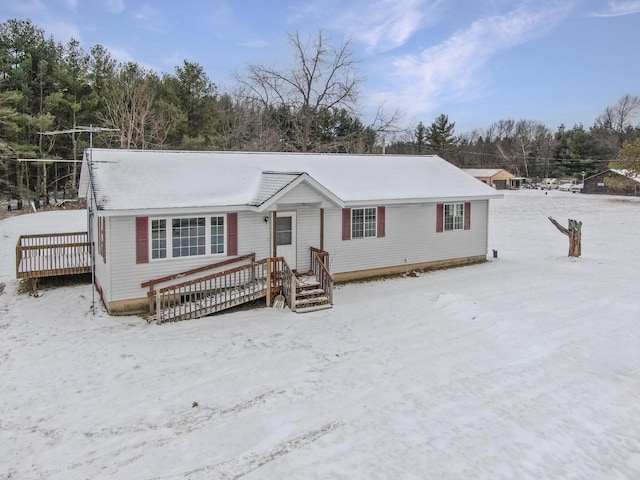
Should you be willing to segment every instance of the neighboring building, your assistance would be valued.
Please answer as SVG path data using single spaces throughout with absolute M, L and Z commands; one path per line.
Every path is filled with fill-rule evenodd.
M 512 188 L 512 179 L 516 178 L 515 176 L 506 170 L 502 169 L 461 169 L 464 171 L 487 185 L 499 190 L 508 189 Z
M 609 169 L 584 179 L 583 189 L 582 192 L 586 194 L 604 194 L 615 195 L 636 196 L 640 196 L 640 177 L 628 177 L 621 170 Z M 606 185 L 606 179 L 610 178 L 627 179 L 628 181 L 628 187 L 621 190 L 619 189 L 612 189 Z
M 95 283 L 109 312 L 118 313 L 148 310 L 149 306 L 144 282 L 252 253 L 258 259 L 284 257 L 291 268 L 304 273 L 313 268 L 310 250 L 326 252 L 330 273 L 336 282 L 408 271 L 481 262 L 487 258 L 489 199 L 502 197 L 438 156 L 353 155 L 120 150 L 95 149 L 85 152 L 80 183 L 80 196 L 87 199 L 91 222 L 89 230 L 95 245 Z

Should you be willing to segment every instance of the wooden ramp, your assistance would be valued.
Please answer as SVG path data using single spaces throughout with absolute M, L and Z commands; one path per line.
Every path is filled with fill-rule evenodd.
M 202 317 L 262 298 L 270 298 L 272 294 L 278 291 L 275 279 L 279 277 L 276 273 L 282 260 L 278 258 L 267 258 L 214 273 L 154 290 L 149 292 L 151 310 L 152 314 L 148 319 L 149 322 L 163 323 L 169 321 L 177 321 Z M 151 285 L 150 281 L 142 285 Z
M 291 310 L 298 313 L 310 312 L 332 307 L 333 280 L 326 267 L 327 253 L 312 248 L 312 274 L 304 276 L 295 275 L 282 257 L 273 257 L 255 261 L 255 254 L 251 254 L 142 283 L 142 287 L 149 287 L 150 315 L 147 321 L 159 323 L 199 318 L 263 298 L 267 299 L 267 306 L 272 305 L 272 300 L 279 299 L 275 304 L 282 308 L 285 302 Z M 185 276 L 201 274 L 206 270 L 216 269 L 222 267 L 228 269 L 186 280 Z M 179 281 L 159 289 L 159 284 Z M 244 264 L 228 268 L 234 262 Z

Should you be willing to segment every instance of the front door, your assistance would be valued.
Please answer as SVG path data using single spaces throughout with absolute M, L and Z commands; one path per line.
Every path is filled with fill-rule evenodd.
M 277 212 L 276 233 L 277 256 L 284 257 L 291 269 L 296 269 L 296 216 L 295 212 Z

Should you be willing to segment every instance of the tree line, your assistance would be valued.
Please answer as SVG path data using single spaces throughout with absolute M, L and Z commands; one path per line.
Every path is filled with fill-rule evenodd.
M 504 119 L 493 123 L 485 130 L 477 130 L 457 136 L 454 131 L 456 123 L 450 121 L 447 115 L 441 114 L 427 127 L 421 122 L 410 132 L 392 142 L 385 150 L 391 153 L 416 154 L 438 154 L 460 167 L 467 168 L 505 168 L 518 176 L 530 178 L 567 177 L 582 178 L 610 168 L 623 167 L 630 175 L 637 175 L 640 170 L 640 123 L 633 123 L 640 111 L 640 96 L 623 95 L 614 106 L 606 107 L 589 128 L 579 124 L 569 128 L 561 124 L 555 132 L 542 123 L 531 120 Z
M 616 157 L 625 143 L 640 138 L 640 128 L 631 123 L 640 106 L 638 97 L 627 95 L 597 118 L 592 127 L 575 126 L 568 130 L 562 125 L 555 134 L 542 124 L 526 120 L 500 120 L 488 129 L 455 136 L 455 124 L 442 114 L 430 124 L 401 129 L 399 112 L 385 113 L 381 107 L 374 119 L 366 122 L 358 112 L 359 95 L 363 80 L 349 41 L 337 45 L 328 40 L 321 31 L 303 38 L 297 31 L 288 36 L 293 55 L 290 68 L 276 68 L 258 64 L 249 65 L 230 90 L 222 93 L 199 64 L 186 60 L 170 73 L 157 73 L 132 62 L 117 62 L 106 48 L 96 44 L 87 53 L 76 39 L 62 45 L 29 20 L 12 19 L 0 24 L 0 198 L 45 199 L 54 192 L 75 196 L 79 174 L 77 161 L 90 143 L 86 131 L 44 136 L 43 132 L 73 130 L 92 125 L 113 130 L 93 134 L 93 146 L 110 148 L 360 153 L 436 154 L 462 167 L 507 168 L 522 176 L 562 176 L 602 169 L 601 160 Z M 47 163 L 41 159 L 66 160 Z

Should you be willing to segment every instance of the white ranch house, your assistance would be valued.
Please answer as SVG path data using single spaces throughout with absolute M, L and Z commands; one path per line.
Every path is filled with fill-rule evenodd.
M 269 263 L 259 271 L 272 276 L 260 283 L 269 304 L 276 293 L 285 293 L 287 302 L 301 307 L 314 302 L 292 298 L 286 283 L 278 284 L 270 278 L 284 278 L 291 270 L 298 288 L 307 275 L 324 283 L 313 291 L 324 299 L 335 281 L 344 281 L 413 270 L 485 262 L 487 252 L 489 200 L 502 196 L 438 156 L 345 155 L 269 153 L 158 151 L 95 149 L 85 151 L 80 184 L 80 196 L 86 198 L 89 211 L 89 235 L 94 243 L 95 282 L 106 308 L 113 314 L 154 310 L 154 303 L 165 284 L 181 282 L 183 290 L 170 290 L 173 297 L 198 303 L 205 288 L 200 285 L 197 296 L 184 280 L 206 274 L 217 287 L 218 299 L 229 295 L 226 282 L 248 288 L 239 277 L 220 278 L 219 271 L 230 271 L 237 276 L 236 260 L 253 264 L 252 279 L 259 259 L 283 258 L 282 266 Z M 209 305 L 207 313 L 217 310 Z

